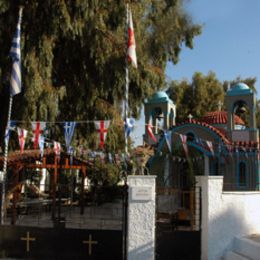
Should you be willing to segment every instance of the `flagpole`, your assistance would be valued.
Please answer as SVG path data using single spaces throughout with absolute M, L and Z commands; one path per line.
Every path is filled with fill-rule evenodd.
M 4 157 L 3 168 L 1 188 L 2 188 L 1 199 L 1 218 L 0 222 L 1 225 L 4 224 L 4 220 L 5 210 L 4 208 L 5 204 L 5 191 L 6 177 L 7 167 L 8 153 L 9 139 L 7 135 L 9 134 L 10 121 L 11 117 L 12 107 L 13 99 L 11 94 L 9 100 L 9 105 L 7 123 L 5 133 L 5 144 Z
M 125 68 L 125 99 L 124 116 L 124 122 L 126 125 L 126 121 L 128 114 L 128 101 L 129 83 L 129 77 L 128 60 L 128 29 L 129 19 L 128 2 L 126 5 L 126 43 Z M 125 134 L 125 156 L 127 156 L 128 150 L 128 138 L 126 130 L 125 132 L 124 130 Z
M 2 190 L 1 195 L 1 215 L 0 224 L 4 224 L 5 212 L 5 199 L 6 193 L 5 189 L 6 183 L 7 167 L 8 155 L 9 137 L 10 123 L 12 110 L 13 96 L 21 92 L 20 61 L 20 29 L 23 9 L 22 5 L 19 9 L 19 18 L 15 36 L 12 42 L 12 45 L 10 53 L 12 54 L 13 63 L 12 72 L 10 80 L 10 92 L 11 92 L 9 100 L 9 104 L 7 122 L 5 133 L 5 148 L 4 155 L 3 170 L 1 182 L 1 186 Z M 15 56 L 15 60 L 14 62 L 14 58 Z

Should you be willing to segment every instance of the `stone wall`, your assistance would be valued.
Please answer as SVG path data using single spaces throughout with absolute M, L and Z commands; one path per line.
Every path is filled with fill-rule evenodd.
M 247 235 L 255 233 L 260 233 L 260 192 L 223 192 L 223 176 L 197 176 L 197 185 L 201 187 L 202 191 L 202 222 L 201 226 L 202 230 L 202 260 L 216 260 L 221 258 L 232 246 L 235 237 Z

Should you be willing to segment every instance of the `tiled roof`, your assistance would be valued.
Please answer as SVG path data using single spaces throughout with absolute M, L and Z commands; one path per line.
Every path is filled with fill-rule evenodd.
M 208 112 L 206 115 L 199 119 L 199 121 L 204 122 L 210 125 L 221 124 L 227 124 L 227 112 L 225 111 L 215 111 L 213 112 Z M 238 116 L 236 115 L 234 115 L 235 124 L 240 125 L 245 125 L 244 121 Z

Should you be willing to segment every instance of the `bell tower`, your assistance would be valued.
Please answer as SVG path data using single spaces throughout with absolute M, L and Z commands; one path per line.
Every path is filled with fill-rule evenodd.
M 175 125 L 176 111 L 176 107 L 174 103 L 173 102 L 164 91 L 160 91 L 158 92 L 157 92 L 150 98 L 146 101 L 144 106 L 145 120 L 145 133 L 143 137 L 143 139 L 146 143 L 150 144 L 154 144 L 155 143 L 150 137 L 148 134 L 147 129 L 147 125 L 150 123 L 152 126 L 152 131 L 157 140 L 159 140 L 161 133 L 162 135 L 163 130 L 168 130 L 170 127 Z
M 233 142 L 240 141 L 247 141 L 245 142 L 253 141 L 258 142 L 258 135 L 259 137 L 258 130 L 256 124 L 256 97 L 252 89 L 249 88 L 246 84 L 242 83 L 237 83 L 236 85 L 227 91 L 225 98 L 225 104 L 227 111 L 227 128 L 229 137 Z M 241 129 L 235 129 L 234 116 L 236 114 L 240 115 L 245 113 L 248 119 L 248 123 L 246 127 Z

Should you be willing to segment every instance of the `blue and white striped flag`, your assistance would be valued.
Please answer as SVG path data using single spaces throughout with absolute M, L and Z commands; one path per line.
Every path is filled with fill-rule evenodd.
M 11 130 L 14 131 L 16 126 L 16 121 L 14 121 L 10 120 L 8 124 L 10 124 L 6 127 L 5 136 L 5 145 L 7 145 L 9 143 L 10 133 Z
M 172 150 L 172 146 L 171 148 L 172 142 L 172 135 L 171 131 L 166 131 L 165 129 L 164 134 L 165 138 L 168 148 L 171 153 Z
M 11 96 L 13 96 L 20 93 L 22 84 L 21 83 L 21 58 L 20 39 L 21 26 L 22 14 L 22 9 L 20 9 L 19 16 L 18 24 L 17 25 L 16 32 L 12 41 L 11 49 L 10 51 L 10 55 L 12 59 L 13 64 L 12 67 L 12 71 L 10 81 L 10 92 Z
M 65 122 L 64 125 L 65 139 L 67 150 L 69 150 L 70 145 L 74 132 L 76 124 L 76 122 Z
M 126 118 L 125 125 L 125 131 L 127 138 L 130 134 L 134 129 L 135 122 L 134 118 Z

